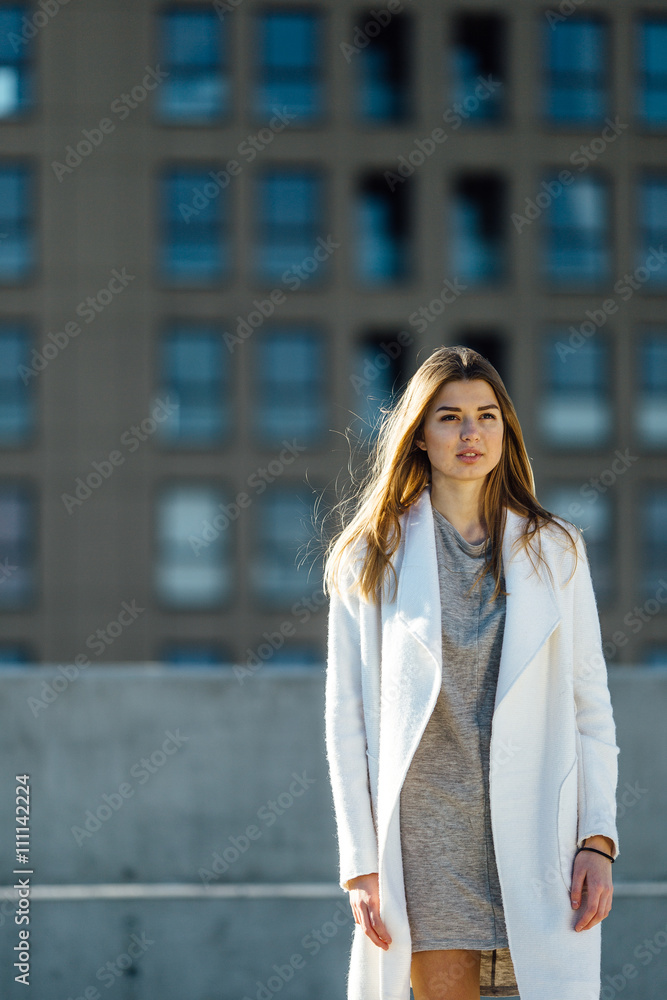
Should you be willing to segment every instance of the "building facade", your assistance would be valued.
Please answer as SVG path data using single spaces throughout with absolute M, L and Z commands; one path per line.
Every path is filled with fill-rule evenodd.
M 37 4 L 0 3 L 0 661 L 9 664 L 141 661 L 246 665 L 250 672 L 289 661 L 322 666 L 327 620 L 321 586 L 322 512 L 353 464 L 363 464 L 382 410 L 431 351 L 442 344 L 467 344 L 488 356 L 503 377 L 522 424 L 541 504 L 585 528 L 608 663 L 665 663 L 667 655 L 667 10 L 656 0 L 565 0 L 551 7 L 515 1 L 349 3 L 236 0 L 178 3 L 40 0 Z

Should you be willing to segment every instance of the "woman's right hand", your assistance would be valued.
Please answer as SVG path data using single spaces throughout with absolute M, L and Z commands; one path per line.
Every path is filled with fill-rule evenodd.
M 348 883 L 348 891 L 355 922 L 363 928 L 364 932 L 371 940 L 377 946 L 387 950 L 392 940 L 380 917 L 379 886 L 378 872 L 352 878 Z

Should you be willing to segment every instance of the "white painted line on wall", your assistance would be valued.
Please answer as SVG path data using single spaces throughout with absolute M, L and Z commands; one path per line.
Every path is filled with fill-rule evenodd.
M 42 901 L 137 899 L 166 899 L 261 898 L 332 898 L 345 896 L 344 892 L 336 883 L 231 883 L 207 886 L 187 883 L 109 883 L 111 884 L 30 885 L 31 900 Z M 653 897 L 667 897 L 667 881 L 621 881 L 614 883 L 614 896 Z M 16 900 L 18 891 L 10 886 L 0 886 L 0 899 Z

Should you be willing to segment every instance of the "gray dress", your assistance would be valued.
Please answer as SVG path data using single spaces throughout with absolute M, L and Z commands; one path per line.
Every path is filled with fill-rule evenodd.
M 406 898 L 413 952 L 440 949 L 470 949 L 482 951 L 480 981 L 482 996 L 517 996 L 518 990 L 509 948 L 492 836 L 489 800 L 489 754 L 491 725 L 505 621 L 505 596 L 499 595 L 493 603 L 488 602 L 496 583 L 490 571 L 468 596 L 474 578 L 483 566 L 490 538 L 476 545 L 467 541 L 441 513 L 433 507 L 442 611 L 442 642 L 443 666 L 441 691 L 408 770 L 400 796 L 400 829 Z

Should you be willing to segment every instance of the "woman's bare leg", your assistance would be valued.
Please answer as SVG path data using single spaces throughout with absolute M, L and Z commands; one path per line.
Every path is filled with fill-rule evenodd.
M 411 983 L 415 1000 L 480 1000 L 480 974 L 481 952 L 477 950 L 442 949 L 413 953 L 411 967 Z

